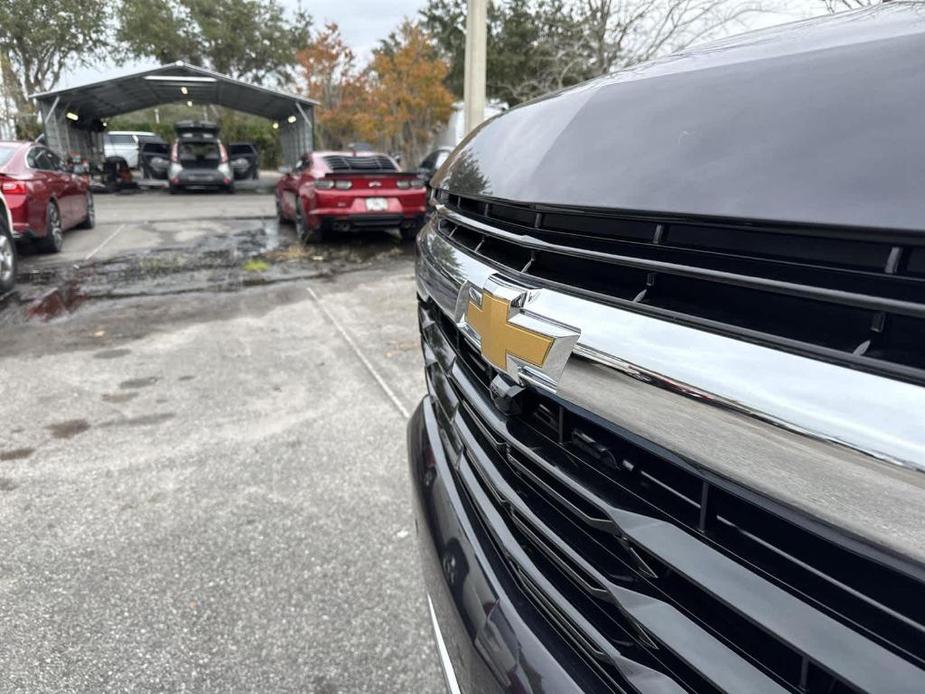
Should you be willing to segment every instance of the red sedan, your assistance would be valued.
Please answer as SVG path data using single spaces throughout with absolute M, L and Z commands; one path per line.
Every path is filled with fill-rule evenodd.
M 300 239 L 306 242 L 318 242 L 334 233 L 373 228 L 398 228 L 405 239 L 413 238 L 423 222 L 426 209 L 424 182 L 414 173 L 401 172 L 395 160 L 384 154 L 373 152 L 345 152 L 323 151 L 304 155 L 296 169 L 286 169 L 276 188 L 277 218 L 294 222 Z
M 31 240 L 44 252 L 58 252 L 62 248 L 64 231 L 75 227 L 92 228 L 95 222 L 93 199 L 86 179 L 68 171 L 59 156 L 43 145 L 30 142 L 0 142 L 0 188 L 7 203 L 13 222 L 13 238 Z

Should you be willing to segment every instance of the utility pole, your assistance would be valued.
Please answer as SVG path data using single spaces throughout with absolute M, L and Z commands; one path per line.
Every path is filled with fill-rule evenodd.
M 487 0 L 468 0 L 468 10 L 466 28 L 466 41 L 464 91 L 464 120 L 466 133 L 470 132 L 484 120 L 486 96 L 487 10 Z

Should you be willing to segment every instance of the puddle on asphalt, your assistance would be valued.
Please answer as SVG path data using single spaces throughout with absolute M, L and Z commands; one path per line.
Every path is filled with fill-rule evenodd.
M 102 395 L 101 398 L 104 402 L 115 404 L 119 404 L 129 402 L 138 396 L 138 392 L 128 392 L 124 393 L 107 393 Z
M 68 316 L 86 302 L 196 292 L 233 291 L 280 282 L 336 275 L 340 272 L 367 266 L 375 262 L 414 254 L 414 244 L 400 241 L 390 233 L 372 232 L 347 236 L 322 244 L 306 246 L 295 240 L 289 225 L 279 229 L 275 221 L 237 232 L 202 236 L 190 243 L 166 246 L 77 265 L 68 264 L 32 266 L 20 264 L 17 289 L 0 299 L 0 326 L 31 320 L 46 321 Z M 109 350 L 96 353 L 95 358 L 108 359 L 125 356 L 127 351 Z
M 104 423 L 104 426 L 150 426 L 162 423 L 170 420 L 176 417 L 176 413 L 167 412 L 165 413 L 156 413 L 127 418 Z
M 149 377 L 128 380 L 124 381 L 119 384 L 119 388 L 124 390 L 137 389 L 153 386 L 160 378 L 153 376 Z
M 34 448 L 18 448 L 0 452 L 0 461 L 7 461 L 22 460 L 31 457 L 35 450 Z
M 98 351 L 93 356 L 97 359 L 117 359 L 131 354 L 131 349 L 120 348 L 118 349 L 113 349 Z
M 90 429 L 91 425 L 85 419 L 72 419 L 53 423 L 46 426 L 46 429 L 49 430 L 54 438 L 65 439 L 71 438 Z

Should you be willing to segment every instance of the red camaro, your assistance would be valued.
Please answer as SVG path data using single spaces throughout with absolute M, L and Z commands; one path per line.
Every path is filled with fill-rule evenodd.
M 318 242 L 333 233 L 372 228 L 398 228 L 403 238 L 412 239 L 423 222 L 426 208 L 424 182 L 414 173 L 403 173 L 391 157 L 376 152 L 340 152 L 327 151 L 305 154 L 296 169 L 286 171 L 275 188 L 278 219 L 294 221 L 300 239 L 307 242 Z
M 9 207 L 13 223 L 13 238 L 33 240 L 42 251 L 59 252 L 63 244 L 63 232 L 73 227 L 92 228 L 95 221 L 93 200 L 86 178 L 67 171 L 59 156 L 43 145 L 30 142 L 0 142 L 0 188 Z

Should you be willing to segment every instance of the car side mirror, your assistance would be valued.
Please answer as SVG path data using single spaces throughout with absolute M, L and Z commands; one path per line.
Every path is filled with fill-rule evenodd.
M 280 166 L 278 169 L 279 173 L 285 176 L 288 176 L 292 174 L 293 170 L 294 169 L 290 166 Z

